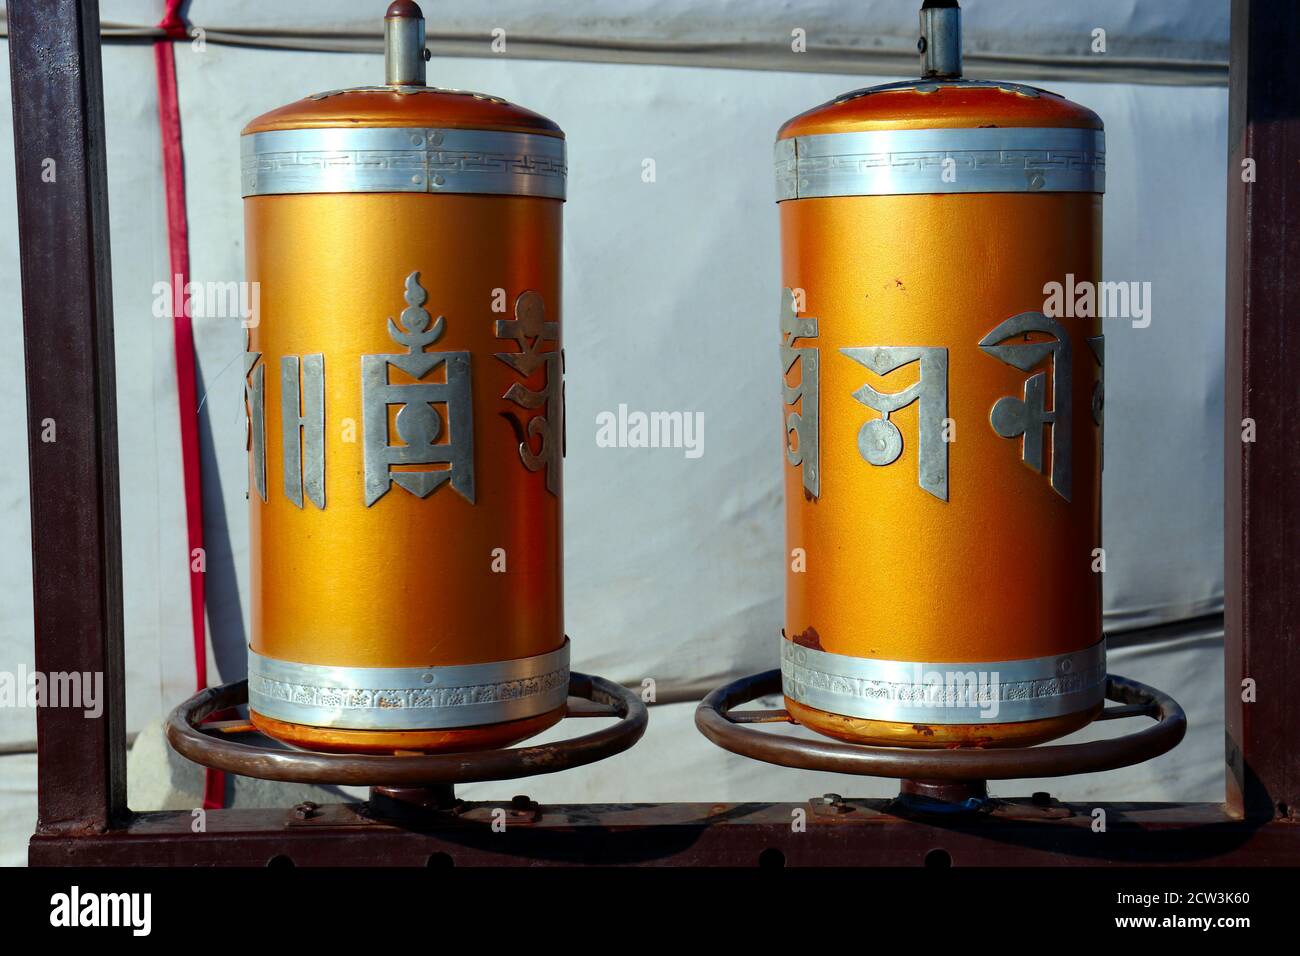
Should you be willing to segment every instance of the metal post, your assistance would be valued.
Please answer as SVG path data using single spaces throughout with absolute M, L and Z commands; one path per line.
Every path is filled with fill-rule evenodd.
M 1300 72 L 1290 66 L 1300 42 L 1300 6 L 1281 0 L 1233 0 L 1230 80 L 1225 460 L 1225 684 L 1229 809 L 1256 820 L 1294 816 L 1300 797 L 1300 620 L 1300 407 L 1297 403 L 1297 371 L 1300 367 L 1300 157 Z
M 426 30 L 425 21 L 420 7 L 411 0 L 398 0 L 390 5 L 385 18 L 385 61 L 386 83 L 391 86 L 424 86 L 426 82 L 426 62 L 429 56 L 426 46 Z
M 963 70 L 962 55 L 961 11 L 957 0 L 926 0 L 920 12 L 920 36 L 918 47 L 921 59 L 921 76 L 925 79 L 960 79 Z
M 41 833 L 102 831 L 126 811 L 121 560 L 113 342 L 99 17 L 96 0 L 11 0 L 7 9 L 15 139 L 30 467 L 36 666 L 44 675 L 69 674 L 102 681 L 103 711 L 98 718 L 87 717 L 84 708 L 41 706 L 36 716 L 39 779 L 38 828 Z

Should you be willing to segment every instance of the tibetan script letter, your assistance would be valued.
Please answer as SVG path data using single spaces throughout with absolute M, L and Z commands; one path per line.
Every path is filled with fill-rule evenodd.
M 439 315 L 430 329 L 430 314 L 422 308 L 428 293 L 419 285 L 419 272 L 413 272 L 406 278 L 404 298 L 408 306 L 401 314 L 401 328 L 389 317 L 387 330 L 394 341 L 407 347 L 407 353 L 362 355 L 361 360 L 365 496 L 367 508 L 384 496 L 393 482 L 422 499 L 446 482 L 471 503 L 475 501 L 470 354 L 466 351 L 424 352 L 444 334 L 445 318 Z M 395 431 L 402 444 L 392 445 L 387 410 L 392 405 L 402 406 L 395 419 Z M 395 471 L 394 465 L 448 464 L 441 470 Z M 409 383 L 390 382 L 389 366 L 398 369 L 416 381 Z M 446 380 L 440 383 L 419 381 L 442 365 Z M 445 428 L 435 404 L 446 405 L 448 441 L 438 442 Z
M 783 403 L 789 407 L 800 401 L 800 411 L 788 411 L 785 422 L 785 449 L 787 459 L 792 466 L 801 467 L 804 490 L 815 499 L 820 496 L 819 441 L 819 350 L 814 346 L 794 347 L 795 339 L 815 339 L 818 334 L 818 319 L 811 317 L 798 318 L 798 306 L 793 289 L 784 288 L 781 294 L 780 317 Z M 800 368 L 798 385 L 790 386 L 788 379 L 789 373 L 797 362 Z
M 495 321 L 496 338 L 515 341 L 519 347 L 515 352 L 495 353 L 497 357 L 526 379 L 540 368 L 545 367 L 546 384 L 541 391 L 534 391 L 519 383 L 512 384 L 502 397 L 529 411 L 544 408 L 544 413 L 529 418 L 525 440 L 520 441 L 518 448 L 522 463 L 531 473 L 546 468 L 546 488 L 552 494 L 558 496 L 564 427 L 563 404 L 562 353 L 557 349 L 541 352 L 542 344 L 559 342 L 559 322 L 545 321 L 545 306 L 541 295 L 534 291 L 525 291 L 516 298 L 514 309 L 515 318 Z M 527 439 L 539 440 L 538 450 L 534 453 Z
M 918 402 L 918 483 L 921 488 L 943 501 L 948 501 L 948 448 L 943 433 L 948 397 L 948 353 L 945 347 L 880 346 L 840 349 L 843 353 L 882 377 L 908 364 L 919 362 L 919 376 L 916 383 L 897 393 L 882 393 L 867 383 L 851 394 L 853 398 L 870 408 L 882 413 L 880 418 L 869 419 L 859 431 L 858 444 L 860 455 L 871 465 L 886 466 L 898 459 L 903 451 L 903 439 L 897 425 L 889 419 L 890 413 L 903 409 L 914 402 Z
M 1094 390 L 1092 401 L 1092 411 L 1094 422 L 1100 426 L 1103 422 L 1104 396 L 1104 336 L 1098 336 L 1088 338 L 1088 343 L 1099 368 L 1099 378 Z
M 302 357 L 285 355 L 281 359 L 281 395 L 284 478 L 284 492 L 299 509 L 303 507 L 305 485 L 307 498 L 320 509 L 325 508 L 324 375 L 324 354 L 310 354 Z
M 262 353 L 249 351 L 250 333 L 245 329 L 244 382 L 246 447 L 250 457 L 250 471 L 251 479 L 246 493 L 250 494 L 254 486 L 263 502 L 267 502 L 265 452 L 265 419 L 264 406 L 265 364 L 259 362 Z
M 1068 332 L 1055 320 L 1040 312 L 1025 312 L 1005 320 L 979 342 L 979 347 L 988 354 L 1026 373 L 1045 360 L 1051 360 L 1052 382 L 1051 410 L 1046 409 L 1046 371 L 1034 373 L 1023 385 L 1023 399 L 1005 395 L 995 403 L 989 415 L 993 431 L 1005 439 L 1022 437 L 1022 461 L 1034 471 L 1043 472 L 1043 427 L 1050 424 L 1052 430 L 1051 459 L 1051 486 L 1067 502 L 1071 500 L 1071 359 L 1072 353 Z M 1052 342 L 1036 341 L 1002 345 L 998 343 L 1034 332 L 1052 335 Z
M 1100 429 L 1099 456 L 1101 462 L 1100 467 L 1104 469 L 1104 339 L 1103 335 L 1088 338 L 1089 346 L 1098 364 L 1098 381 L 1094 389 L 1092 401 L 1092 413 L 1094 421 Z

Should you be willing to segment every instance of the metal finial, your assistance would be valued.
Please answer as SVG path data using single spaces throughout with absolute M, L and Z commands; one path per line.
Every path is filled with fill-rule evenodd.
M 921 61 L 921 77 L 927 79 L 954 79 L 962 76 L 962 55 L 961 12 L 957 0 L 925 0 L 920 12 L 920 37 L 918 44 Z
M 426 33 L 424 16 L 418 4 L 410 0 L 395 0 L 388 8 L 385 18 L 385 58 L 386 84 L 392 86 L 424 86 L 426 82 L 426 63 L 430 55 L 425 45 Z

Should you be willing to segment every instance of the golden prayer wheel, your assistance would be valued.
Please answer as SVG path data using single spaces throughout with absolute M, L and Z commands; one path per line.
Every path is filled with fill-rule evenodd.
M 922 79 L 851 92 L 788 121 L 777 134 L 776 159 L 782 259 L 781 342 L 786 423 L 787 602 L 782 647 L 782 686 L 792 719 L 823 734 L 855 742 L 918 747 L 1021 746 L 1061 736 L 1089 722 L 1102 707 L 1106 673 L 1101 627 L 1100 510 L 1102 339 L 1099 319 L 1071 307 L 1074 293 L 1100 281 L 1104 138 L 1097 114 L 1046 91 L 1015 84 L 962 80 L 958 4 L 928 0 L 921 12 Z
M 259 287 L 261 313 L 248 334 L 245 392 L 249 419 L 252 619 L 248 687 L 251 720 L 269 736 L 315 750 L 373 752 L 469 750 L 505 746 L 536 733 L 563 717 L 569 680 L 561 585 L 561 462 L 564 430 L 560 331 L 561 219 L 566 173 L 564 133 L 546 118 L 491 96 L 427 87 L 424 19 L 416 3 L 398 0 L 386 14 L 386 85 L 318 94 L 260 116 L 242 131 L 248 279 Z

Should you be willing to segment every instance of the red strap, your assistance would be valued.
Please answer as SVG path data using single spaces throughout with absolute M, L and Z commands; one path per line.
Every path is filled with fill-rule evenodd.
M 189 568 L 196 689 L 207 688 L 205 606 L 205 572 L 194 568 L 199 549 L 203 549 L 203 535 L 197 380 L 188 290 L 189 256 L 183 154 L 173 40 L 189 38 L 180 13 L 181 0 L 167 0 L 166 14 L 160 25 L 168 37 L 154 42 L 155 51 L 171 278 L 173 285 L 173 327 L 188 542 L 187 564 Z M 224 772 L 206 769 L 203 808 L 216 809 L 224 805 Z

